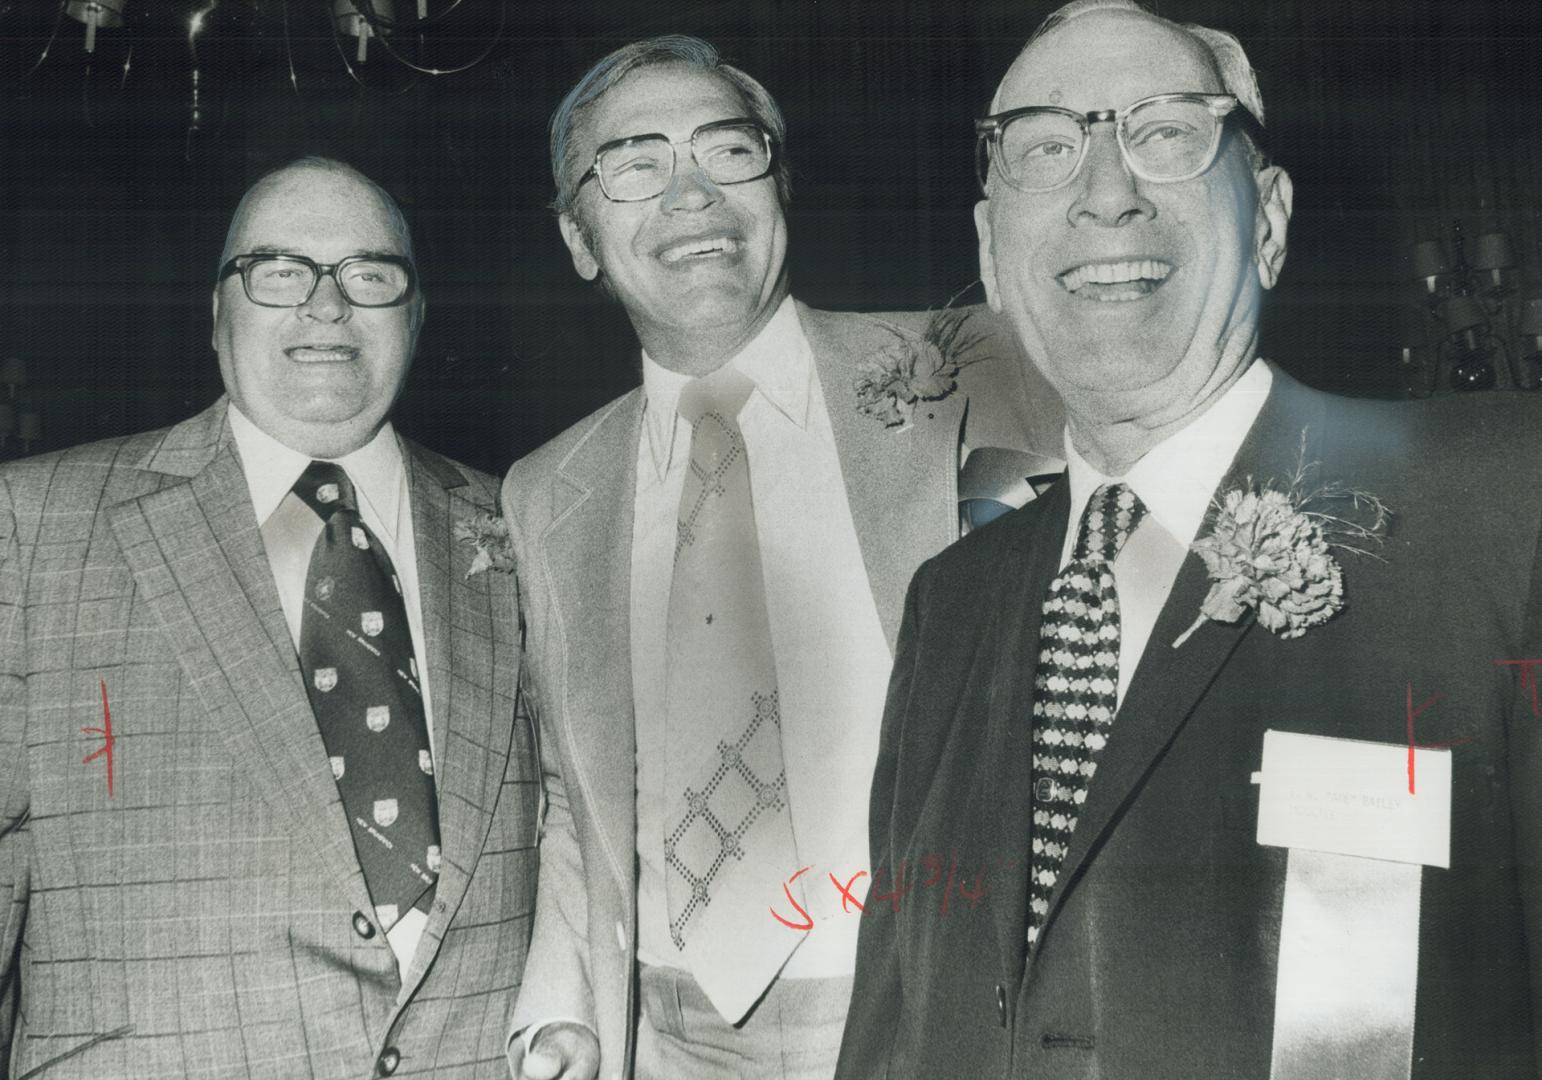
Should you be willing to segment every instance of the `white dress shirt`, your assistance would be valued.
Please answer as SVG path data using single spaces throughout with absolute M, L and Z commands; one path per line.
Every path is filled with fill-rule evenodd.
M 319 518 L 298 500 L 284 500 L 313 458 L 283 445 L 254 424 L 232 403 L 229 407 L 230 424 L 289 630 L 298 651 L 306 580 L 312 548 L 323 527 Z M 401 448 L 391 425 L 387 422 L 368 444 L 334 461 L 345 470 L 354 487 L 365 524 L 384 544 L 402 587 L 414 651 L 419 660 L 419 682 L 433 755 L 431 703 L 408 481 Z M 408 968 L 428 919 L 425 913 L 415 908 L 404 914 L 386 933 L 401 974 Z
M 1148 511 L 1115 560 L 1114 575 L 1119 598 L 1121 629 L 1118 699 L 1121 703 L 1190 546 L 1196 537 L 1216 490 L 1267 398 L 1273 375 L 1266 363 L 1257 361 L 1203 414 L 1149 450 L 1123 477 L 1107 477 L 1088 463 L 1074 447 L 1068 429 L 1064 438 L 1070 485 L 1070 515 L 1059 564 L 1062 569 L 1070 561 L 1080 518 L 1093 493 L 1103 484 L 1122 481 L 1131 487 Z
M 781 709 L 783 749 L 798 864 L 781 871 L 787 878 L 806 865 L 806 908 L 814 922 L 782 972 L 792 978 L 848 975 L 853 971 L 860 914 L 842 910 L 831 872 L 844 884 L 868 866 L 868 798 L 891 660 L 854 527 L 827 409 L 809 346 L 789 297 L 750 344 L 730 362 L 757 384 L 738 419 L 746 442 Z M 631 583 L 631 646 L 637 745 L 637 844 L 639 860 L 639 956 L 645 963 L 687 967 L 669 935 L 663 871 L 667 619 L 679 504 L 688 465 L 691 429 L 675 412 L 679 394 L 691 378 L 671 371 L 643 354 L 645 412 L 638 452 Z M 766 898 L 765 933 L 794 934 L 774 920 L 768 909 L 778 906 L 789 921 L 801 920 L 780 892 Z M 871 879 L 861 876 L 851 888 L 860 899 Z

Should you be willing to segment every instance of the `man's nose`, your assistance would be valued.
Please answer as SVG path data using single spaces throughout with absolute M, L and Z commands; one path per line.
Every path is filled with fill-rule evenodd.
M 1156 217 L 1156 208 L 1142 193 L 1137 179 L 1128 168 L 1111 125 L 1096 125 L 1088 134 L 1089 143 L 1080 174 L 1074 182 L 1078 192 L 1069 209 L 1068 215 L 1071 225 L 1094 225 L 1117 227 Z
M 324 322 L 338 322 L 347 321 L 351 316 L 352 308 L 340 288 L 333 273 L 322 274 L 309 298 L 298 310 L 298 315 Z
M 661 197 L 662 208 L 666 211 L 703 209 L 721 201 L 723 197 L 722 189 L 710 179 L 699 165 L 692 161 L 679 163 L 669 183 Z

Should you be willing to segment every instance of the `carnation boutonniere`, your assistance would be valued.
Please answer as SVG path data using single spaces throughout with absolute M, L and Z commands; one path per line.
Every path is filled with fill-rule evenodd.
M 920 333 L 888 323 L 881 323 L 897 340 L 860 361 L 855 385 L 858 411 L 892 428 L 908 426 L 918 402 L 942 400 L 957 390 L 957 376 L 963 368 L 988 357 L 966 355 L 987 336 L 967 329 L 971 313 L 946 306 L 932 313 Z
M 1333 482 L 1309 487 L 1309 477 L 1317 465 L 1305 461 L 1306 434 L 1303 430 L 1301 459 L 1285 490 L 1249 479 L 1242 487 L 1226 491 L 1216 503 L 1211 531 L 1191 545 L 1205 564 L 1212 586 L 1201 604 L 1199 617 L 1172 645 L 1177 648 L 1207 620 L 1235 624 L 1251 609 L 1265 628 L 1283 638 L 1296 638 L 1333 617 L 1343 606 L 1343 572 L 1334 550 L 1380 558 L 1369 547 L 1380 543 L 1390 511 L 1377 496 Z
M 471 565 L 465 575 L 466 579 L 488 570 L 512 574 L 515 570 L 514 554 L 507 524 L 501 516 L 483 512 L 468 518 L 458 519 L 454 525 L 454 535 L 459 542 L 472 546 L 475 552 Z

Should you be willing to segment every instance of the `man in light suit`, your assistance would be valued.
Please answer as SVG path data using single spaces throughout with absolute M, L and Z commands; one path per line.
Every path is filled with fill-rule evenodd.
M 1245 53 L 1231 35 L 1161 20 L 1128 0 L 1078 0 L 1050 17 L 1009 70 L 979 131 L 988 154 L 977 220 L 986 288 L 1066 401 L 1068 474 L 1043 497 L 922 565 L 911 587 L 885 714 L 870 814 L 874 868 L 839 1076 L 872 1077 L 1409 1078 L 1536 1077 L 1542 964 L 1542 724 L 1510 661 L 1542 657 L 1538 411 L 1525 401 L 1483 395 L 1413 404 L 1353 401 L 1310 391 L 1255 355 L 1258 307 L 1283 265 L 1291 182 L 1262 152 L 1263 106 Z M 931 858 L 949 866 L 947 891 L 915 872 Z
M 475 552 L 455 539 L 456 524 L 495 510 L 496 482 L 397 437 L 386 416 L 407 374 L 423 313 L 405 221 L 387 193 L 343 163 L 307 158 L 261 178 L 235 212 L 213 297 L 214 336 L 227 395 L 177 426 L 14 463 L 0 474 L 0 673 L 0 989 L 7 1006 L 0 1075 L 55 1078 L 424 1076 L 465 1078 L 505 1076 L 504 1039 L 527 948 L 535 888 L 538 779 L 532 722 L 515 711 L 519 661 L 514 577 L 467 573 Z
M 816 312 L 788 296 L 782 116 L 765 90 L 698 39 L 672 37 L 630 44 L 591 68 L 555 113 L 552 143 L 559 223 L 578 272 L 621 300 L 642 343 L 642 384 L 514 466 L 503 489 L 524 591 L 531 694 L 540 720 L 549 812 L 543 830 L 543 870 L 530 964 L 513 1023 L 510 1057 L 519 1077 L 631 1077 L 647 1078 L 830 1076 L 850 991 L 858 908 L 866 884 L 865 797 L 903 586 L 917 564 L 958 536 L 960 443 L 1019 452 L 1015 485 L 1050 466 L 1029 454 L 1058 422 L 1058 404 L 991 331 L 987 313 L 863 316 Z

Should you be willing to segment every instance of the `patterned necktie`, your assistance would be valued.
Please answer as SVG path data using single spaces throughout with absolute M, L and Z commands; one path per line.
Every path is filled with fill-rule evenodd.
M 292 491 L 322 519 L 324 527 L 313 548 L 306 580 L 299 653 L 307 690 L 349 822 L 359 862 L 380 921 L 387 930 L 411 907 L 429 910 L 440 866 L 439 834 L 432 761 L 413 645 L 399 582 L 389 556 L 359 515 L 354 489 L 345 471 L 333 462 L 311 462 Z
M 1116 712 L 1120 645 L 1120 614 L 1112 563 L 1145 514 L 1145 507 L 1129 487 L 1119 482 L 1098 487 L 1082 514 L 1071 560 L 1050 584 L 1043 606 L 1034 696 L 1031 768 L 1033 813 L 1028 942 L 1032 946 L 1047 914 L 1049 901 Z
M 798 870 L 783 761 L 777 686 L 745 443 L 736 418 L 754 386 L 746 376 L 727 366 L 685 387 L 678 411 L 693 426 L 689 465 L 681 500 L 667 626 L 665 881 L 671 938 L 683 953 L 697 982 L 724 1018 L 735 1023 L 754 1004 L 802 937 L 774 924 L 767 910 L 781 899 L 783 882 Z

